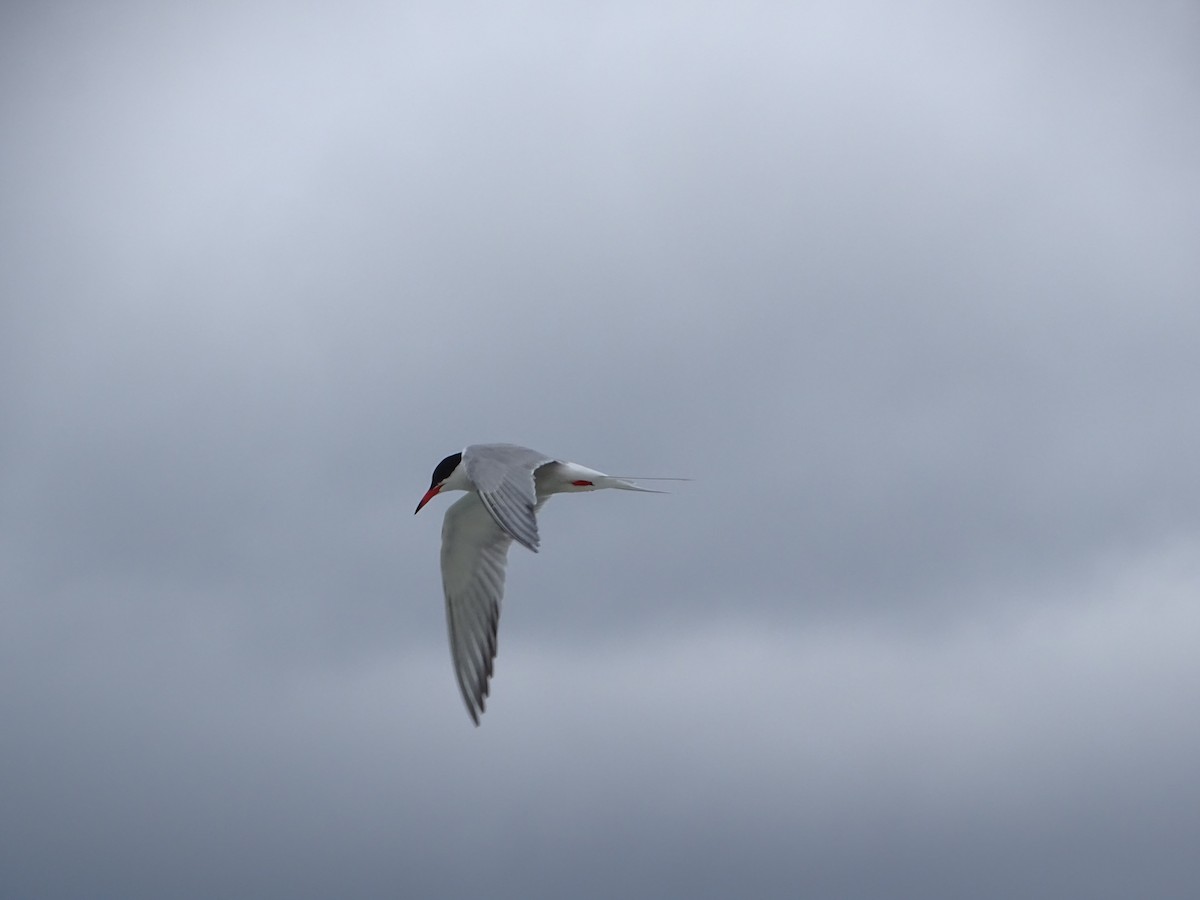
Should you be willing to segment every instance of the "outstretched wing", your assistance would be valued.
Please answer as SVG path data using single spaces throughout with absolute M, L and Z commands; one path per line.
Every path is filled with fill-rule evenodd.
M 538 504 L 534 475 L 537 469 L 555 460 L 535 450 L 510 444 L 484 444 L 469 446 L 464 450 L 463 459 L 467 474 L 484 506 L 505 533 L 535 553 L 540 545 L 535 512 Z
M 502 530 L 476 494 L 470 491 L 447 509 L 442 534 L 441 564 L 451 651 L 456 677 L 470 716 L 477 726 L 484 709 L 497 648 L 497 628 L 505 581 L 507 553 L 513 539 Z

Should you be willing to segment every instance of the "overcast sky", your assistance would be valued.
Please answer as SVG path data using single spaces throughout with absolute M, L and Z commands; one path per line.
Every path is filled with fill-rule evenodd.
M 43 898 L 388 897 L 1191 898 L 1200 879 L 1200 108 L 1200 11 L 1193 2 L 796 3 L 51 3 L 5 5 L 0 20 L 0 895 Z M 557 498 L 542 511 L 542 553 L 512 552 L 492 699 L 477 730 L 462 707 L 449 659 L 437 559 L 444 500 L 411 514 L 440 458 L 479 441 L 514 441 L 615 474 L 692 476 L 666 496 L 608 493 Z

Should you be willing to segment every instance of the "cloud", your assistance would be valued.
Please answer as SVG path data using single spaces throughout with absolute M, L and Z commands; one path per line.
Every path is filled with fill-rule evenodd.
M 362 3 L 333 12 L 240 3 L 170 11 L 137 4 L 5 11 L 0 102 L 18 138 L 0 149 L 9 184 L 1 208 L 0 435 L 0 756 L 3 760 L 0 864 L 10 892 L 29 894 L 461 894 L 485 884 L 506 895 L 906 895 L 1183 896 L 1195 828 L 1193 690 L 1197 427 L 1189 415 L 1197 374 L 1196 147 L 1191 12 L 1173 4 L 890 8 L 883 5 L 592 7 L 421 10 Z M 448 668 L 437 568 L 440 506 L 410 515 L 436 460 L 472 441 L 513 440 L 614 473 L 693 476 L 665 496 L 560 497 L 544 509 L 542 553 L 513 552 L 494 693 L 482 728 L 468 728 Z
M 24 826 L 8 846 L 15 858 L 31 854 L 18 870 L 69 896 L 89 886 L 136 893 L 238 891 L 325 893 L 355 871 L 354 889 L 371 895 L 409 886 L 451 895 L 485 871 L 500 893 L 558 892 L 610 854 L 632 866 L 579 889 L 588 897 L 618 885 L 659 884 L 670 893 L 721 894 L 737 878 L 769 894 L 825 887 L 849 896 L 870 896 L 892 883 L 903 893 L 931 883 L 952 894 L 985 875 L 984 896 L 1154 887 L 1169 896 L 1180 869 L 1159 856 L 1194 819 L 1190 770 L 1200 735 L 1187 715 L 1194 667 L 1188 636 L 1195 631 L 1195 541 L 1061 587 L 1031 616 L 996 613 L 969 626 L 932 631 L 832 626 L 771 631 L 734 622 L 575 649 L 518 638 L 504 641 L 487 727 L 473 732 L 458 709 L 444 654 L 423 651 L 341 667 L 263 668 L 248 647 L 230 647 L 225 629 L 176 618 L 149 626 L 168 641 L 119 643 L 133 619 L 55 640 L 76 662 L 39 685 L 41 702 L 9 716 L 8 747 L 16 748 L 12 813 Z M 997 859 L 1011 853 L 1035 864 L 998 868 Z M 27 642 L 4 658 L 51 649 Z

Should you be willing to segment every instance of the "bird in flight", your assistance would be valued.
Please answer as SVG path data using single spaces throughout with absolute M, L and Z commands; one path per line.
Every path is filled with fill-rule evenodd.
M 417 505 L 416 513 L 443 490 L 467 492 L 447 509 L 442 528 L 441 566 L 451 651 L 456 677 L 469 714 L 476 726 L 484 709 L 497 648 L 497 628 L 504 588 L 508 548 L 514 540 L 535 553 L 539 546 L 537 512 L 552 494 L 612 489 L 660 493 L 629 481 L 513 444 L 474 444 L 443 459 L 433 471 L 430 487 Z

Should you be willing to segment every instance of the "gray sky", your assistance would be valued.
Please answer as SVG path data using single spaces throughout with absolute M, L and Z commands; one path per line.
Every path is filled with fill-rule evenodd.
M 1199 14 L 1194 3 L 286 4 L 9 4 L 0 15 L 0 417 L 0 894 L 47 897 L 644 897 L 1183 898 L 1195 891 L 1200 823 L 1200 416 L 1200 115 Z M 411 516 L 436 461 L 470 442 L 510 439 L 616 474 L 693 476 L 666 497 L 607 493 L 557 499 L 544 509 L 542 554 L 513 550 L 491 703 L 479 730 L 462 709 L 448 657 L 437 558 L 443 501 Z

